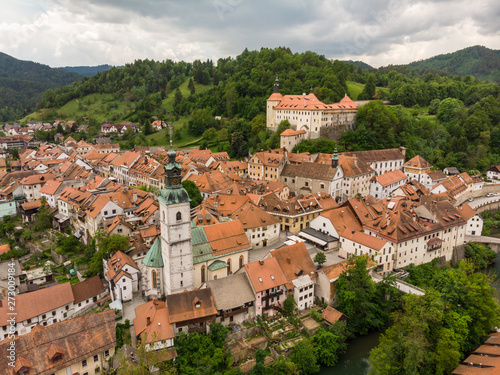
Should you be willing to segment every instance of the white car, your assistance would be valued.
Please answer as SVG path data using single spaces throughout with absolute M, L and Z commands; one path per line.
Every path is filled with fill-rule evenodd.
M 488 197 L 492 197 L 496 195 L 493 193 L 488 193 L 484 196 Z

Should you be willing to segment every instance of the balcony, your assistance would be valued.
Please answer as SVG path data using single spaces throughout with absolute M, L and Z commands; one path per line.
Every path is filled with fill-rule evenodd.
M 284 291 L 282 290 L 272 293 L 269 293 L 264 296 L 262 296 L 262 303 L 263 303 L 275 297 L 279 298 L 279 296 L 283 295 Z
M 427 243 L 427 251 L 433 251 L 441 248 L 444 241 L 441 239 L 437 237 L 430 239 Z

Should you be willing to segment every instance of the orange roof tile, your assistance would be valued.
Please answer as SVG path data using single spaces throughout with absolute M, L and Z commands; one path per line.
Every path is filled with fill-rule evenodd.
M 52 180 L 48 180 L 40 190 L 40 193 L 50 195 L 56 194 L 55 193 L 60 186 L 61 186 L 62 182 L 61 180 L 54 179 Z
M 21 322 L 34 317 L 38 316 L 62 306 L 64 306 L 73 302 L 74 298 L 71 284 L 69 282 L 45 288 L 33 292 L 20 294 L 15 297 L 16 313 L 17 311 L 16 321 Z M 5 303 L 0 308 L 0 326 L 7 326 L 9 314 L 8 313 L 9 306 Z
M 283 273 L 276 258 L 268 258 L 263 260 L 245 264 L 244 266 L 246 270 L 253 288 L 256 293 L 288 283 L 287 280 Z
M 387 241 L 381 239 L 367 234 L 359 231 L 355 231 L 348 228 L 340 235 L 347 239 L 375 250 L 380 251 L 387 243 Z
M 467 221 L 471 218 L 477 214 L 477 211 L 473 209 L 466 203 L 463 204 L 457 208 L 460 213 L 464 218 Z
M 432 167 L 432 165 L 419 155 L 418 155 L 408 161 L 404 164 L 405 167 L 409 167 L 421 169 L 427 169 Z
M 395 183 L 408 179 L 408 176 L 402 171 L 398 169 L 391 171 L 374 177 L 374 179 L 384 187 L 386 187 Z
M 287 129 L 280 134 L 280 136 L 295 136 L 301 134 L 306 134 L 306 131 L 302 129 L 300 130 L 294 130 L 290 128 L 288 129 Z
M 343 317 L 345 317 L 346 316 L 339 311 L 330 306 L 327 306 L 324 310 L 322 314 L 322 318 L 326 321 L 331 324 L 335 324 L 338 321 Z
M 196 319 L 201 319 L 215 316 L 217 312 L 210 287 L 191 291 L 185 291 L 182 293 L 168 295 L 166 298 L 167 305 L 170 313 L 169 319 L 171 323 L 178 323 Z
M 215 256 L 251 248 L 251 246 L 245 233 L 241 221 L 230 221 L 228 222 L 206 226 L 203 228 Z
M 135 308 L 135 313 L 136 317 L 133 322 L 136 336 L 141 336 L 148 343 L 170 339 L 174 338 L 174 334 L 173 327 L 169 320 L 169 311 L 164 301 L 153 300 L 144 304 L 140 305 Z
M 56 177 L 53 173 L 46 173 L 44 174 L 35 174 L 24 178 L 19 182 L 23 185 L 30 185 L 43 183 Z
M 272 257 L 276 259 L 282 271 L 288 282 L 296 279 L 302 275 L 310 275 L 311 277 L 316 273 L 316 268 L 303 242 L 300 242 L 289 246 L 285 246 L 271 251 L 270 253 Z

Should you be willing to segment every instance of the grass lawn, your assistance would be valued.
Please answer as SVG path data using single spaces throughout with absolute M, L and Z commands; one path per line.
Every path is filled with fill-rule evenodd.
M 352 100 L 356 100 L 358 96 L 362 91 L 364 87 L 364 84 L 353 82 L 351 81 L 347 81 L 346 83 L 349 91 L 350 97 Z
M 118 123 L 122 122 L 135 108 L 136 103 L 131 102 L 127 105 L 122 98 L 118 100 L 113 99 L 113 94 L 102 94 L 94 93 L 79 99 L 74 99 L 57 109 L 57 119 L 66 120 L 75 120 L 82 117 L 86 117 L 94 119 L 98 122 L 111 121 Z M 44 113 L 48 111 L 47 109 L 42 109 L 24 117 L 20 121 L 22 124 L 31 120 L 42 120 Z M 172 111 L 175 93 L 175 89 L 167 94 L 167 96 L 163 101 L 162 105 L 167 111 Z M 179 89 L 184 97 L 190 96 L 190 90 L 188 89 L 189 77 L 181 85 Z M 196 93 L 202 93 L 214 87 L 213 85 L 207 85 L 195 84 L 195 89 Z M 179 122 L 183 122 L 182 118 Z
M 350 98 L 353 100 L 357 100 L 357 99 L 359 95 L 362 91 L 365 85 L 364 84 L 351 81 L 347 81 L 346 83 L 350 94 Z M 382 91 L 385 95 L 389 95 L 390 91 L 389 92 L 389 88 L 383 87 L 377 87 L 376 90 L 378 90 Z

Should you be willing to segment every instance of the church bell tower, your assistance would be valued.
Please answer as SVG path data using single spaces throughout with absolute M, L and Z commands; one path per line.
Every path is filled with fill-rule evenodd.
M 180 164 L 175 161 L 176 153 L 172 146 L 172 128 L 170 125 L 170 149 L 167 154 L 168 156 L 168 162 L 165 166 L 165 188 L 162 189 L 158 198 L 160 207 L 161 247 L 161 251 L 163 262 L 163 290 L 166 295 L 179 293 L 185 290 L 193 290 L 193 260 L 191 234 L 190 199 L 186 191 L 181 184 L 181 169 Z

